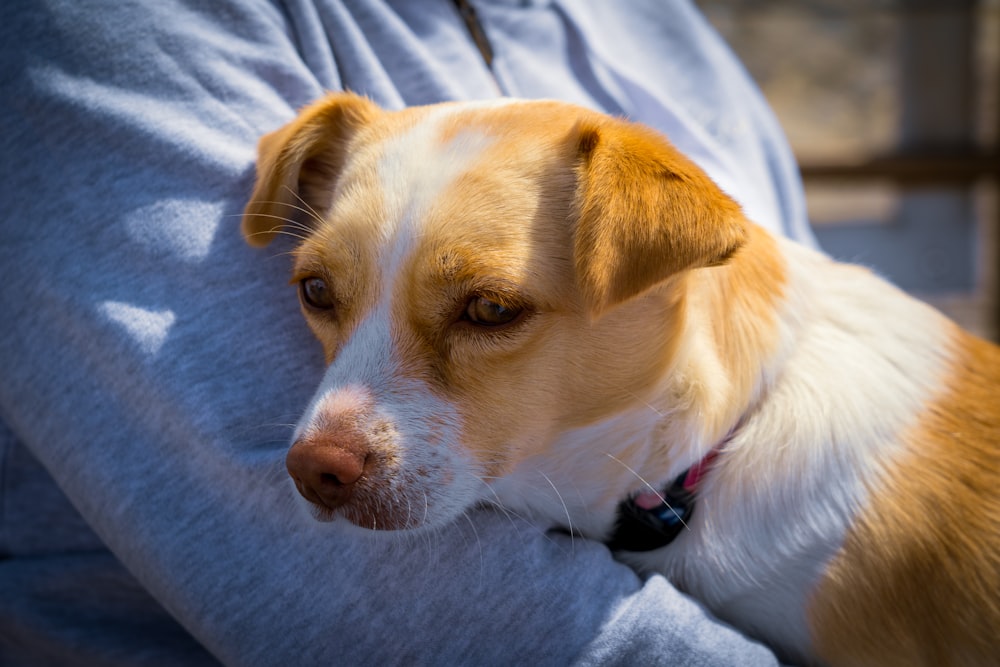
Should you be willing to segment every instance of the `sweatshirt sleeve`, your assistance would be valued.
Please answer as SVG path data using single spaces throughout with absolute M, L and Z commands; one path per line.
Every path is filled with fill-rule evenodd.
M 0 573 L 0 652 L 15 649 L 31 664 L 192 664 L 217 660 L 233 665 L 338 664 L 773 664 L 771 653 L 714 620 L 660 577 L 641 580 L 598 544 L 558 535 L 494 509 L 478 509 L 449 529 L 404 539 L 360 539 L 300 514 L 282 464 L 288 436 L 324 369 L 321 352 L 302 321 L 288 281 L 290 238 L 265 251 L 249 249 L 239 235 L 240 212 L 252 185 L 256 141 L 327 89 L 350 87 L 388 106 L 498 95 L 497 79 L 479 59 L 451 2 L 397 3 L 288 0 L 283 6 L 266 2 L 10 0 L 0 10 L 2 215 L 0 221 L 0 416 L 2 420 Z

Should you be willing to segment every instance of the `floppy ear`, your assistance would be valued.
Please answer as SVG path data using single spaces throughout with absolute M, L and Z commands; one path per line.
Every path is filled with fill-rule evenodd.
M 589 305 L 591 316 L 595 318 L 612 306 L 641 293 L 680 271 L 724 263 L 745 241 L 747 232 L 741 208 L 718 188 L 701 169 L 678 152 L 664 137 L 644 126 L 617 119 L 603 118 L 582 120 L 575 129 L 579 179 L 573 249 L 577 276 Z
M 253 192 L 243 214 L 242 231 L 245 239 L 250 245 L 262 247 L 270 243 L 284 225 L 290 223 L 310 220 L 328 211 L 337 178 L 346 160 L 346 155 L 351 138 L 381 110 L 368 99 L 349 93 L 333 93 L 307 107 L 291 123 L 263 137 L 258 146 L 257 177 Z

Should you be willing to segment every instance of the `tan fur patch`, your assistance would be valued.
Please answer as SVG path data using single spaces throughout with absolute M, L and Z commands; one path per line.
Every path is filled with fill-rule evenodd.
M 746 242 L 725 266 L 692 272 L 688 280 L 687 297 L 691 332 L 716 354 L 724 374 L 724 383 L 710 381 L 712 374 L 703 370 L 694 374 L 703 394 L 695 402 L 700 412 L 698 419 L 703 429 L 703 437 L 710 442 L 719 442 L 752 403 L 764 380 L 763 370 L 781 346 L 777 309 L 785 295 L 787 276 L 785 261 L 775 240 L 768 232 L 753 224 L 746 224 Z
M 996 392 L 1000 382 L 1000 349 L 954 328 L 955 350 L 953 372 L 940 399 L 928 406 L 918 425 L 906 436 L 907 454 L 888 468 L 881 487 L 877 489 L 815 593 L 811 617 L 819 653 L 833 665 L 994 665 L 1000 657 L 1000 422 Z

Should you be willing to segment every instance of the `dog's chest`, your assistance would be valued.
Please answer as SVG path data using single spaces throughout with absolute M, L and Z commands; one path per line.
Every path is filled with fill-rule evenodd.
M 618 553 L 619 558 L 640 572 L 662 574 L 681 590 L 704 603 L 714 615 L 773 647 L 785 661 L 806 665 L 812 652 L 808 622 L 810 595 L 822 576 L 824 564 L 835 554 L 846 530 L 828 528 L 826 533 L 797 529 L 792 523 L 802 518 L 797 516 L 778 517 L 779 509 L 762 507 L 760 511 L 774 513 L 774 522 L 750 522 L 749 517 L 757 512 L 747 511 L 747 521 L 740 526 L 737 521 L 720 519 L 711 492 L 706 492 L 698 500 L 688 527 L 669 545 L 653 551 Z

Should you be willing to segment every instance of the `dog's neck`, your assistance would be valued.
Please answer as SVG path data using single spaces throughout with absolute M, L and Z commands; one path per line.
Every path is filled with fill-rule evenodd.
M 673 434 L 661 444 L 668 449 L 660 457 L 672 461 L 672 468 L 663 472 L 667 479 L 694 464 L 727 439 L 747 417 L 773 380 L 797 324 L 786 316 L 786 269 L 775 238 L 751 225 L 749 243 L 726 265 L 692 271 L 684 279 L 684 323 L 674 365 L 648 403 L 664 414 L 665 418 L 655 429 L 662 434 Z

